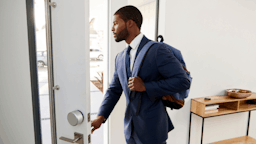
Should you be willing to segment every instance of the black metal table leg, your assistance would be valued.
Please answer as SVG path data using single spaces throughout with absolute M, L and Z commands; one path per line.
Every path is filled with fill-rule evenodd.
M 203 136 L 204 124 L 204 116 L 202 122 L 202 127 L 201 140 L 201 144 L 203 144 Z
M 249 111 L 248 122 L 247 133 L 247 137 L 249 133 L 250 118 L 251 112 L 252 111 Z
M 191 127 L 191 120 L 192 112 L 190 112 L 190 118 L 189 129 L 189 133 L 188 144 L 190 144 L 190 139 Z

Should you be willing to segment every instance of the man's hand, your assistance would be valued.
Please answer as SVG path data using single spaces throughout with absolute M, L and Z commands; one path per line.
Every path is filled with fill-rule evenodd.
M 99 128 L 100 128 L 101 125 L 105 118 L 103 117 L 105 116 L 100 115 L 98 116 L 97 117 L 97 118 L 91 122 L 91 127 L 93 127 L 93 130 L 92 128 L 91 133 L 95 132 L 93 131 L 95 130 Z
M 128 82 L 128 86 L 131 91 L 137 91 L 141 92 L 146 91 L 144 84 L 144 83 L 141 78 L 137 76 L 138 77 L 130 77 Z

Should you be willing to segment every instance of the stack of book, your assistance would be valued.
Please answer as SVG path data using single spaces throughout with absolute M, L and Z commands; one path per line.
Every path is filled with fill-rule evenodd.
M 205 108 L 205 114 L 214 113 L 218 112 L 219 105 L 217 104 L 213 104 L 215 105 L 206 105 Z

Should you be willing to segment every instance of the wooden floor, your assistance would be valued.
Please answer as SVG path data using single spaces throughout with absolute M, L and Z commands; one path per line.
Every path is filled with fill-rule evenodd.
M 244 136 L 236 138 L 220 141 L 218 142 L 210 143 L 211 144 L 256 144 L 256 139 L 253 138 L 249 136 Z

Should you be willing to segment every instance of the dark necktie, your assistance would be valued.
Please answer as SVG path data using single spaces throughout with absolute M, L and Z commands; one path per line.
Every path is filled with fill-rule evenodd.
M 127 50 L 126 57 L 126 65 L 127 77 L 129 80 L 129 77 L 133 76 L 131 75 L 130 66 L 130 50 L 132 49 L 129 45 Z
M 129 80 L 129 79 L 132 75 L 131 71 L 130 70 L 130 59 L 129 54 L 130 56 L 130 50 L 133 49 L 129 46 L 127 50 L 126 57 L 126 64 L 127 76 L 128 82 Z M 139 97 L 137 110 L 136 111 L 136 116 L 138 116 L 141 105 L 141 94 Z M 130 100 L 134 99 L 136 94 L 136 91 L 131 91 L 129 98 L 130 96 Z

